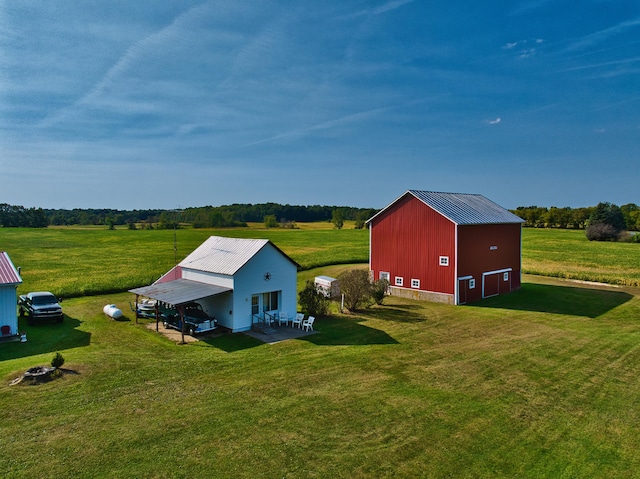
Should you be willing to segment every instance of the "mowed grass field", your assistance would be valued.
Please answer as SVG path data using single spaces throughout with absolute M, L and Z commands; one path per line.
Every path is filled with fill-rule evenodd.
M 121 321 L 108 320 L 102 313 L 103 305 L 116 302 L 126 313 L 132 294 L 120 292 L 98 296 L 69 298 L 62 304 L 67 316 L 63 325 L 20 326 L 28 332 L 29 342 L 0 344 L 0 476 L 5 477 L 138 477 L 411 478 L 420 477 L 637 478 L 640 465 L 640 294 L 637 288 L 595 286 L 525 274 L 521 291 L 460 308 L 388 297 L 384 304 L 354 315 L 333 314 L 316 322 L 317 335 L 268 345 L 242 334 L 229 334 L 186 345 L 176 344 L 128 317 Z M 78 236 L 76 249 L 96 249 L 87 255 L 93 264 L 110 251 L 113 262 L 123 258 L 115 240 L 99 242 L 109 232 L 127 240 L 150 259 L 168 240 L 170 259 L 155 266 L 162 273 L 173 264 L 173 232 L 97 231 L 90 246 Z M 57 350 L 65 356 L 68 373 L 61 378 L 38 386 L 8 384 L 28 367 L 49 362 Z M 327 249 L 318 257 L 343 258 L 343 250 L 359 251 L 357 235 L 367 232 L 322 230 L 328 235 L 316 243 Z M 277 232 L 274 242 L 301 264 L 310 252 L 305 247 L 309 237 L 294 248 L 295 241 L 314 230 L 245 232 L 260 237 Z M 178 231 L 178 245 L 183 257 L 212 232 Z M 318 274 L 334 275 L 351 266 L 347 258 L 338 265 L 308 269 L 299 273 L 299 284 Z M 5 244 L 15 263 L 22 265 L 26 284 L 31 254 L 25 245 L 22 264 Z M 75 254 L 79 272 L 99 270 L 92 264 L 83 267 L 80 252 Z M 63 281 L 67 273 L 62 265 L 51 281 Z M 564 256 L 569 271 L 574 247 L 570 247 Z M 67 241 L 59 238 L 56 248 L 62 249 Z M 525 258 L 530 239 L 525 230 Z
M 323 223 L 299 224 L 296 230 L 266 229 L 255 223 L 248 228 L 209 230 L 180 229 L 175 232 L 171 230 L 108 230 L 104 227 L 81 228 L 15 229 L 0 229 L 0 250 L 8 251 L 14 264 L 21 267 L 24 282 L 19 291 L 49 290 L 59 296 L 66 297 L 123 291 L 152 283 L 211 235 L 217 235 L 269 239 L 302 266 L 303 270 L 333 264 L 367 263 L 369 251 L 369 230 L 356 230 L 348 223 L 343 230 L 334 230 L 331 223 Z M 582 231 L 523 229 L 523 272 L 532 274 L 640 287 L 640 248 L 639 244 L 589 242 Z
M 268 238 L 305 269 L 324 265 L 360 262 L 368 262 L 368 230 L 343 229 L 335 231 L 329 222 L 310 225 L 303 224 L 296 230 L 264 229 L 255 225 L 249 228 L 211 230 L 188 229 L 170 230 L 136 230 L 118 229 L 110 231 L 104 227 L 90 228 L 0 229 L 0 251 L 7 251 L 16 267 L 21 267 L 23 282 L 19 292 L 48 290 L 59 296 L 64 297 L 123 291 L 152 283 L 169 270 L 209 237 L 215 235 L 249 238 Z

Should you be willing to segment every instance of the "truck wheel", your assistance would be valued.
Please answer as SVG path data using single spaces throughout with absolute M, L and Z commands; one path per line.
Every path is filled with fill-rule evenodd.
M 193 328 L 189 328 L 189 335 L 194 336 L 195 334 L 195 332 Z
M 61 317 L 55 321 L 58 323 L 62 323 L 64 318 L 65 317 Z
M 24 317 L 25 313 L 23 309 L 21 307 L 19 310 L 19 315 L 20 317 Z

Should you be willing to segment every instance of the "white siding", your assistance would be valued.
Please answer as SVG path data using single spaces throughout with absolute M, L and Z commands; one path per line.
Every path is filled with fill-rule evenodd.
M 268 244 L 243 267 L 236 274 L 234 292 L 234 331 L 245 331 L 251 329 L 251 295 L 274 291 L 282 291 L 279 307 L 280 310 L 285 311 L 290 315 L 295 314 L 297 306 L 297 267 L 272 246 Z M 269 273 L 269 280 L 265 279 L 265 273 Z
M 197 301 L 202 305 L 204 310 L 211 316 L 213 316 L 218 320 L 218 324 L 227 328 L 233 329 L 233 292 L 227 292 L 203 299 Z
M 231 288 L 233 288 L 234 280 L 233 276 L 207 272 L 183 269 L 182 274 L 182 278 L 203 283 L 220 286 Z

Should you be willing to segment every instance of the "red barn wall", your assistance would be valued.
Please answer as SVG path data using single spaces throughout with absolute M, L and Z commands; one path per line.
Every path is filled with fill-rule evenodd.
M 404 283 L 403 288 L 408 290 L 412 289 L 442 293 L 451 295 L 455 294 L 455 225 L 450 221 L 410 194 L 407 194 L 370 223 L 371 233 L 370 250 L 370 268 L 375 279 L 380 278 L 380 272 L 390 272 L 390 285 L 395 286 L 395 276 L 402 276 Z M 440 256 L 449 256 L 449 266 L 440 266 L 439 261 Z M 420 279 L 420 288 L 411 288 L 411 279 Z
M 505 282 L 502 273 L 499 278 L 494 276 L 486 278 L 487 295 L 495 293 L 502 293 L 520 288 L 521 268 L 521 224 L 493 224 L 491 225 L 464 225 L 458 227 L 458 277 L 472 276 L 475 280 L 476 288 L 466 290 L 466 302 L 476 301 L 482 298 L 482 289 L 483 273 L 513 268 L 509 275 L 509 281 Z

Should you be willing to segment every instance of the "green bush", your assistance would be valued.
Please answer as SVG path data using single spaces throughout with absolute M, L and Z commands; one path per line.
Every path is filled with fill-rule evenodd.
M 380 279 L 373 282 L 371 290 L 371 295 L 373 299 L 377 305 L 381 305 L 387 293 L 389 285 L 389 281 L 385 279 Z
M 354 312 L 370 305 L 372 301 L 372 284 L 369 279 L 369 275 L 368 271 L 361 269 L 353 269 L 345 271 L 338 276 L 340 286 L 340 290 L 344 298 L 344 305 L 350 312 Z
M 65 361 L 62 355 L 58 352 L 57 352 L 54 356 L 51 362 L 51 366 L 57 369 L 63 366 L 63 365 Z
M 304 287 L 299 294 L 299 302 L 302 312 L 310 316 L 318 317 L 327 316 L 329 309 L 330 301 L 323 293 L 318 291 L 315 284 L 312 280 L 307 280 Z

